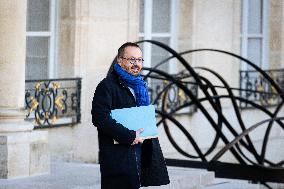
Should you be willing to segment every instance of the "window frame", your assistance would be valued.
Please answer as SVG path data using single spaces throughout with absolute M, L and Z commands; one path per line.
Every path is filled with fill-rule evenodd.
M 58 53 L 58 32 L 58 22 L 59 8 L 58 10 L 60 0 L 49 0 L 50 4 L 50 14 L 49 27 L 49 31 L 26 31 L 26 38 L 31 37 L 45 37 L 49 38 L 48 60 L 48 78 L 45 79 L 47 79 L 56 78 L 57 76 Z
M 143 38 L 145 40 L 151 40 L 156 37 L 163 38 L 169 38 L 169 46 L 175 50 L 177 50 L 177 46 L 178 18 L 178 12 L 177 10 L 179 6 L 179 0 L 170 0 L 170 31 L 168 32 L 152 32 L 152 22 L 153 18 L 152 14 L 153 8 L 153 0 L 144 0 L 145 4 L 144 5 L 144 30 L 143 32 L 139 32 L 138 36 L 139 38 Z M 144 43 L 143 46 L 143 51 L 145 63 L 144 64 L 145 67 L 151 67 L 151 65 L 152 51 L 151 53 L 152 45 L 149 43 Z M 169 73 L 177 73 L 177 65 L 173 63 L 169 63 Z M 176 60 L 170 60 L 172 62 Z
M 255 39 L 253 38 L 261 39 L 261 58 L 260 67 L 263 69 L 269 69 L 268 57 L 269 53 L 269 46 L 268 48 L 269 42 L 269 1 L 267 0 L 261 0 L 262 2 L 262 8 L 261 12 L 262 16 L 261 25 L 261 33 L 249 34 L 248 31 L 248 25 L 249 19 L 248 15 L 249 9 L 249 0 L 242 0 L 242 4 L 241 9 L 242 13 L 241 22 L 242 26 L 241 33 L 241 56 L 245 58 L 249 57 L 248 56 L 248 43 L 249 39 Z M 241 66 L 241 70 L 248 70 L 248 65 L 243 62 L 242 62 Z

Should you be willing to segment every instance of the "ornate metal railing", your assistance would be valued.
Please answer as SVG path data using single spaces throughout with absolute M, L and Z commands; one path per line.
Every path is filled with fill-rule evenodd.
M 178 110 L 180 111 L 175 111 L 177 108 L 182 106 L 190 102 L 190 98 L 185 94 L 183 90 L 182 90 L 173 83 L 170 81 L 164 78 L 157 75 L 155 76 L 153 73 L 150 77 L 148 73 L 147 75 L 143 75 L 147 83 L 148 83 L 149 93 L 151 103 L 155 105 L 156 109 L 161 109 L 163 104 L 164 104 L 164 108 L 165 108 L 169 111 L 175 112 L 173 113 L 176 114 L 190 114 L 194 113 L 197 109 L 196 110 L 196 106 L 186 106 L 185 108 Z M 181 82 L 182 82 L 196 97 L 198 92 L 197 85 L 193 84 L 192 84 L 190 75 L 183 72 L 181 72 L 177 74 L 172 74 L 172 76 L 179 80 Z M 146 69 L 148 68 L 144 68 L 144 70 Z M 164 99 L 164 103 L 162 102 Z
M 271 136 L 272 130 L 277 127 L 277 136 L 283 136 L 284 126 L 284 117 L 280 117 L 279 113 L 283 107 L 284 101 L 284 93 L 278 83 L 264 71 L 248 60 L 240 56 L 226 51 L 214 49 L 200 49 L 190 50 L 178 53 L 168 46 L 157 41 L 149 40 L 144 40 L 136 43 L 150 43 L 168 52 L 170 56 L 156 65 L 160 65 L 170 63 L 170 59 L 175 58 L 177 63 L 184 69 L 183 73 L 190 76 L 190 84 L 198 86 L 198 96 L 189 88 L 183 80 L 160 69 L 157 66 L 153 68 L 143 68 L 150 73 L 145 75 L 145 79 L 159 78 L 165 80 L 168 84 L 161 91 L 167 91 L 167 87 L 173 85 L 181 90 L 188 98 L 187 103 L 168 108 L 166 95 L 159 95 L 161 105 L 157 106 L 156 113 L 160 116 L 157 125 L 163 127 L 168 138 L 174 149 L 187 159 L 166 159 L 168 165 L 205 168 L 215 172 L 215 176 L 220 177 L 251 180 L 262 183 L 269 188 L 272 188 L 265 182 L 284 182 L 284 160 L 276 160 L 267 155 L 268 142 Z M 258 73 L 273 87 L 274 93 L 279 99 L 279 103 L 272 109 L 268 109 L 262 104 L 257 104 L 253 100 L 244 98 L 236 94 L 233 90 L 244 91 L 245 89 L 230 86 L 217 71 L 203 67 L 193 67 L 181 56 L 188 54 L 197 52 L 212 52 L 230 56 L 236 58 L 252 67 Z M 175 114 L 177 111 L 194 105 L 198 109 L 198 113 L 203 115 L 202 125 L 207 125 L 206 130 L 211 129 L 215 137 L 206 139 L 212 141 L 208 148 L 204 148 L 195 137 L 195 133 L 191 133 L 190 125 L 183 125 Z M 240 112 L 240 107 L 238 106 L 240 102 L 248 104 L 254 108 L 254 112 L 259 111 L 261 121 L 254 119 L 245 120 L 247 112 Z M 190 151 L 177 142 L 182 137 L 175 137 L 175 133 L 171 132 L 174 127 L 180 130 L 188 140 L 193 150 Z M 254 131 L 261 126 L 264 133 L 261 146 L 258 151 L 255 142 L 260 140 L 251 138 Z M 225 162 L 221 159 L 225 153 L 234 158 L 235 162 Z M 224 113 L 223 107 L 228 108 L 228 102 L 230 102 L 232 111 L 230 114 Z M 209 75 L 215 77 L 214 80 L 206 78 Z M 276 146 L 277 150 L 283 148 Z M 231 121 L 233 116 L 236 121 Z M 232 63 L 237 63 L 237 61 L 232 61 Z M 209 124 L 205 124 L 206 120 Z M 219 85 L 214 84 L 215 82 Z
M 34 122 L 35 128 L 55 127 L 65 125 L 72 125 L 80 122 L 81 118 L 80 102 L 81 90 L 81 78 L 65 78 L 61 79 L 57 79 L 35 80 L 26 80 L 25 101 L 25 107 L 27 111 L 26 120 Z
M 244 90 L 240 90 L 240 96 L 243 98 L 263 106 L 269 107 L 272 106 L 277 106 L 281 101 L 281 99 L 276 90 L 265 77 L 258 72 L 256 71 L 240 71 L 240 88 Z M 276 70 L 264 70 L 266 73 L 268 75 L 278 84 L 281 89 L 284 89 L 284 69 L 280 69 Z M 253 107 L 249 104 L 241 101 L 240 106 L 242 108 L 249 108 Z

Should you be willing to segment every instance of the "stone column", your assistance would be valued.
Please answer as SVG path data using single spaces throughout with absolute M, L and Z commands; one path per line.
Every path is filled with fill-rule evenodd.
M 280 35 L 281 41 L 281 53 L 282 51 L 281 56 L 281 66 L 279 67 L 283 68 L 284 66 L 284 52 L 283 54 L 284 50 L 284 4 L 282 1 L 281 8 L 282 12 L 281 16 L 282 14 L 281 23 L 282 23 L 281 26 L 282 26 L 281 31 L 281 37 Z
M 47 131 L 33 131 L 33 124 L 24 121 L 25 116 L 24 107 L 25 81 L 26 32 L 26 12 L 27 0 L 0 0 L 0 87 L 0 178 L 9 178 L 27 176 L 44 172 L 48 172 L 49 168 L 48 162 L 42 162 L 48 158 L 47 143 Z

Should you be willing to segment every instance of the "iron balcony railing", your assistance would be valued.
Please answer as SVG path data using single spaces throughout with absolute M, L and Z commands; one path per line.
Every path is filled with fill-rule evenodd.
M 281 99 L 275 88 L 271 85 L 271 83 L 266 80 L 259 72 L 255 71 L 240 71 L 240 88 L 243 90 L 240 90 L 240 96 L 245 99 L 248 100 L 252 101 L 257 104 L 267 107 L 274 106 L 278 105 L 281 101 Z M 284 89 L 284 69 L 275 69 L 271 70 L 264 70 L 280 87 L 280 88 Z M 242 102 L 240 104 L 240 108 L 252 108 L 248 103 Z
M 33 122 L 35 128 L 39 128 L 54 127 L 66 125 L 72 125 L 80 122 L 81 118 L 80 102 L 81 90 L 81 78 L 63 78 L 61 79 L 56 79 L 34 80 L 26 80 L 25 99 L 25 107 L 27 111 L 26 120 Z
M 184 91 L 172 82 L 162 77 L 160 77 L 156 74 L 151 74 L 149 75 L 148 75 L 146 80 L 148 84 L 149 92 L 149 94 L 152 104 L 154 104 L 157 110 L 165 109 L 169 112 L 174 112 L 175 115 L 179 115 L 184 114 L 190 115 L 197 111 L 197 109 L 195 105 L 189 106 L 184 107 L 186 108 L 179 108 L 191 102 L 191 100 L 184 92 Z M 188 74 L 183 73 L 185 72 L 181 72 L 177 74 L 172 74 L 173 78 L 174 77 L 181 82 L 197 97 L 198 93 L 198 90 L 197 85 L 192 82 L 192 77 Z

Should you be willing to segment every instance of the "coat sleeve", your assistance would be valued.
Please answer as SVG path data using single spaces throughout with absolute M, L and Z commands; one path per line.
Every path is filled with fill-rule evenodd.
M 112 102 L 112 95 L 108 85 L 104 81 L 100 82 L 95 91 L 92 103 L 92 122 L 94 126 L 96 126 L 99 131 L 109 136 L 121 144 L 132 144 L 136 136 L 136 132 L 125 127 L 121 124 L 117 123 L 114 119 L 112 119 L 110 115 Z

